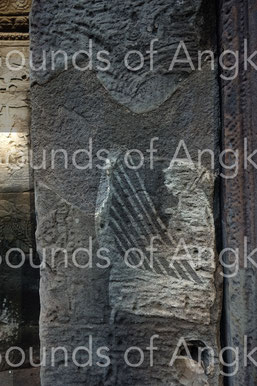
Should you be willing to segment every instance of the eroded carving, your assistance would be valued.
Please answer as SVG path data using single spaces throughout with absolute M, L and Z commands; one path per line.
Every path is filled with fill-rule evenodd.
M 180 41 L 184 42 L 193 62 L 196 63 L 198 52 L 201 48 L 203 28 L 208 21 L 208 12 L 202 13 L 201 8 L 205 3 L 201 0 L 182 0 L 164 0 L 141 2 L 130 0 L 125 3 L 121 0 L 107 2 L 103 0 L 96 2 L 92 0 L 76 6 L 74 12 L 74 27 L 83 38 L 78 40 L 72 37 L 66 20 L 69 20 L 69 6 L 62 10 L 63 18 L 60 25 L 63 30 L 62 38 L 57 34 L 54 25 L 49 26 L 51 15 L 57 13 L 53 5 L 49 5 L 46 12 L 48 16 L 40 27 L 40 37 L 35 34 L 33 38 L 48 40 L 50 34 L 55 36 L 54 50 L 64 49 L 69 56 L 81 50 L 89 50 L 89 39 L 93 45 L 93 66 L 105 88 L 108 89 L 114 99 L 136 113 L 141 113 L 156 109 L 166 101 L 173 94 L 192 71 L 191 65 L 181 63 L 174 67 L 174 71 L 169 71 L 171 63 Z M 109 53 L 110 67 L 106 71 L 99 70 L 98 66 L 106 67 L 96 59 L 97 52 L 104 50 Z M 37 11 L 38 5 L 34 4 L 34 10 L 35 29 L 41 21 L 38 15 L 46 7 L 42 4 Z M 42 83 L 44 76 L 50 76 L 44 71 L 33 72 L 33 79 Z M 35 43 L 34 53 L 36 63 L 40 64 L 42 60 L 42 52 L 38 51 Z M 132 50 L 141 52 L 129 55 L 127 67 L 125 60 L 126 55 Z M 56 70 L 63 70 L 63 65 L 61 58 Z M 155 42 L 153 46 L 154 54 L 149 53 L 151 41 Z M 179 54 L 179 59 L 185 59 L 185 52 Z M 137 68 L 135 72 L 128 67 Z M 120 28 L 114 28 L 117 24 Z M 32 32 L 34 26 L 32 22 Z
M 62 361 L 57 369 L 49 365 L 41 370 L 42 385 L 55 384 L 57 379 L 66 384 L 73 384 L 75 378 L 78 385 L 142 385 L 161 386 L 165 384 L 178 385 L 178 368 L 169 366 L 172 353 L 181 336 L 191 342 L 200 340 L 214 349 L 213 368 L 207 379 L 211 386 L 220 384 L 220 368 L 217 357 L 219 349 L 220 281 L 214 273 L 216 266 L 215 257 L 210 256 L 211 263 L 207 265 L 207 256 L 203 255 L 198 266 L 194 252 L 191 261 L 181 247 L 181 258 L 168 272 L 154 272 L 149 267 L 125 270 L 121 260 L 126 237 L 145 252 L 152 232 L 168 244 L 167 234 L 169 229 L 175 243 L 165 246 L 158 244 L 162 265 L 169 266 L 169 249 L 174 256 L 174 247 L 182 237 L 191 246 L 196 239 L 200 244 L 209 246 L 215 255 L 215 241 L 212 206 L 214 185 L 211 172 L 197 174 L 189 164 L 180 164 L 172 175 L 167 169 L 180 139 L 185 139 L 194 160 L 198 149 L 210 149 L 216 152 L 218 122 L 216 105 L 217 81 L 209 66 L 204 67 L 202 73 L 185 74 L 175 95 L 163 103 L 168 93 L 173 92 L 172 81 L 166 81 L 166 74 L 161 71 L 147 91 L 137 92 L 144 80 L 141 73 L 135 84 L 135 93 L 129 97 L 136 74 L 126 77 L 120 59 L 125 54 L 118 49 L 138 48 L 132 34 L 142 45 L 142 51 L 149 47 L 149 41 L 156 31 L 146 32 L 147 24 L 156 13 L 160 24 L 156 34 L 161 38 L 167 33 L 162 58 L 168 64 L 171 58 L 167 58 L 171 43 L 179 41 L 178 33 L 190 30 L 188 36 L 181 36 L 197 42 L 207 36 L 193 34 L 190 21 L 196 26 L 201 14 L 201 2 L 186 2 L 164 1 L 151 2 L 92 1 L 75 4 L 68 0 L 64 8 L 59 1 L 45 2 L 34 0 L 32 23 L 32 48 L 36 66 L 41 61 L 43 49 L 63 49 L 69 54 L 87 48 L 91 30 L 95 49 L 114 47 L 117 73 L 108 73 L 109 83 L 102 87 L 94 71 L 80 72 L 73 68 L 63 71 L 62 61 L 56 72 L 48 68 L 46 74 L 34 73 L 32 81 L 33 103 L 33 145 L 38 161 L 44 149 L 67 149 L 69 158 L 67 170 L 59 162 L 57 168 L 36 171 L 36 205 L 38 217 L 37 244 L 42 256 L 44 248 L 68 248 L 68 263 L 80 241 L 82 247 L 89 248 L 90 236 L 93 248 L 93 268 L 82 270 L 70 265 L 65 270 L 63 253 L 57 254 L 55 267 L 51 265 L 51 250 L 45 255 L 48 263 L 41 273 L 41 343 L 45 347 L 66 346 L 70 351 L 77 346 L 84 346 L 89 334 L 93 336 L 94 345 L 110 347 L 111 364 L 105 368 L 95 366 L 79 369 L 70 364 L 66 368 Z M 101 175 L 101 170 L 96 167 L 96 152 L 101 149 L 140 149 L 148 158 L 149 138 L 159 137 L 154 171 L 138 170 L 144 188 L 133 173 L 127 174 L 136 194 L 128 184 L 125 173 L 119 171 L 119 162 L 114 162 L 109 172 L 111 181 Z M 123 356 L 127 348 L 136 346 L 145 350 L 153 334 L 159 335 L 153 369 L 149 365 L 148 357 L 141 368 L 128 367 Z M 93 143 L 93 167 L 86 170 L 77 170 L 72 165 L 70 155 L 89 143 L 90 138 Z M 98 268 L 97 263 L 103 266 L 106 260 L 99 261 L 97 254 L 100 247 L 109 248 L 110 267 Z M 133 215 L 131 223 L 114 196 L 114 188 Z M 155 82 L 167 86 L 160 98 L 157 84 L 155 92 L 150 92 Z M 139 205 L 138 198 L 146 205 L 150 220 L 143 210 L 133 212 Z M 145 192 L 151 200 L 158 215 L 153 217 Z M 89 262 L 88 253 L 78 255 L 81 264 Z M 140 112 L 159 107 L 157 111 L 136 114 L 130 110 Z M 126 222 L 126 230 L 119 218 L 120 214 Z M 185 259 L 191 273 L 184 270 Z M 171 8 L 174 12 L 174 20 L 169 18 Z M 157 164 L 157 159 L 166 159 L 163 164 Z M 132 252 L 130 263 L 137 261 Z M 120 96 L 116 91 L 123 82 Z M 131 209 L 131 203 L 136 201 L 138 205 Z M 165 227 L 160 230 L 158 218 Z M 140 232 L 135 233 L 135 226 L 140 226 Z M 182 277 L 185 285 L 180 292 Z M 178 18 L 180 28 L 174 28 Z M 182 175 L 188 183 L 184 187 Z M 139 237 L 143 233 L 147 241 Z M 114 220 L 122 230 L 117 229 Z M 122 190 L 118 178 L 122 180 Z M 146 95 L 145 101 L 139 102 Z
M 160 165 L 157 171 L 151 172 L 151 178 L 146 170 L 137 171 L 129 169 L 122 161 L 113 159 L 102 181 L 102 185 L 99 190 L 98 205 L 96 216 L 100 246 L 108 245 L 111 249 L 112 265 L 110 280 L 110 301 L 114 314 L 121 310 L 143 315 L 174 316 L 180 319 L 187 319 L 200 323 L 208 324 L 210 320 L 210 311 L 215 299 L 214 274 L 216 268 L 215 257 L 215 237 L 214 224 L 211 205 L 212 199 L 213 179 L 210 173 L 204 168 L 200 168 L 195 164 L 182 159 L 170 168 L 162 170 Z M 154 203 L 153 199 L 146 186 L 148 178 L 152 183 L 151 191 L 154 189 L 154 181 L 162 182 L 163 186 L 156 186 L 159 201 Z M 158 301 L 155 299 L 158 292 Z

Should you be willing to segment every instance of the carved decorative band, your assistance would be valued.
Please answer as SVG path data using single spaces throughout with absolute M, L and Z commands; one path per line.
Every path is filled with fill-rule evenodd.
M 31 4 L 31 0 L 16 0 L 15 5 L 18 10 L 28 10 L 30 8 Z
M 3 33 L 14 33 L 12 32 L 21 33 L 28 33 L 29 29 L 29 17 L 24 15 L 22 16 L 11 16 L 7 15 L 5 16 L 0 17 L 0 35 Z
M 23 13 L 25 12 L 29 12 L 31 6 L 32 0 L 1 0 L 0 3 L 0 13 L 4 13 L 19 12 Z
M 9 5 L 9 0 L 1 0 L 0 7 L 0 12 L 5 11 L 8 9 Z
M 17 33 L 13 32 L 15 33 L 0 33 L 0 42 L 3 41 L 29 41 L 29 34 L 27 33 Z

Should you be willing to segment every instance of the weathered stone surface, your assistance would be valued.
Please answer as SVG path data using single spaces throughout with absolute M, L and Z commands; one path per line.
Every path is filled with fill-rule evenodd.
M 41 43 L 33 45 L 34 58 L 38 68 L 42 64 L 43 58 L 42 49 L 47 48 L 51 40 L 51 51 L 63 50 L 68 54 L 70 62 L 73 53 L 80 50 L 92 51 L 92 66 L 97 73 L 99 79 L 115 100 L 135 112 L 140 113 L 155 109 L 168 99 L 179 87 L 181 82 L 186 79 L 192 71 L 188 65 L 182 64 L 176 66 L 173 72 L 168 72 L 179 41 L 185 42 L 195 65 L 197 61 L 198 50 L 202 45 L 205 38 L 204 33 L 208 26 L 206 15 L 213 7 L 206 8 L 207 1 L 195 0 L 172 1 L 168 0 L 150 1 L 142 3 L 136 0 L 122 1 L 91 1 L 75 5 L 75 8 L 71 2 L 73 22 L 70 23 L 71 11 L 69 4 L 55 3 L 48 4 L 40 2 L 34 5 L 35 10 L 32 20 L 32 27 L 41 24 L 40 33 Z M 32 81 L 42 83 L 55 73 L 51 70 L 51 53 L 46 51 L 47 63 L 49 70 L 32 71 Z M 125 67 L 124 60 L 127 52 L 136 50 L 141 52 L 141 59 L 137 53 L 128 56 L 128 64 L 133 68 L 140 68 L 135 72 Z M 62 53 L 55 60 L 55 67 L 59 72 L 63 68 Z M 98 59 L 97 52 L 103 52 L 100 57 L 110 59 L 110 67 L 106 70 L 107 65 Z M 86 54 L 76 55 L 76 63 L 82 68 L 87 65 L 79 63 Z M 57 33 L 56 24 L 51 21 L 54 16 L 58 17 L 58 28 L 62 28 L 62 34 Z M 155 51 L 159 52 L 151 57 L 149 53 L 151 40 Z M 35 34 L 31 36 L 32 42 L 37 38 Z M 185 59 L 185 55 L 181 54 L 180 58 Z M 90 48 L 90 39 L 92 43 L 92 50 Z M 45 20 L 41 23 L 43 15 Z M 111 53 L 107 57 L 106 52 Z
M 32 87 L 33 119 L 32 138 L 35 164 L 41 164 L 44 149 L 47 155 L 46 169 L 36 170 L 36 208 L 38 216 L 37 243 L 41 258 L 45 257 L 47 264 L 42 270 L 40 293 L 42 305 L 40 326 L 41 332 L 41 346 L 50 351 L 52 347 L 66 347 L 70 356 L 77 346 L 88 346 L 91 334 L 93 339 L 93 365 L 82 368 L 70 362 L 66 368 L 60 353 L 56 366 L 42 366 L 41 379 L 42 385 L 117 385 L 181 385 L 181 365 L 168 366 L 181 336 L 191 345 L 192 351 L 208 346 L 214 350 L 214 362 L 210 364 L 209 354 L 202 370 L 186 362 L 186 368 L 194 374 L 196 384 L 220 385 L 220 367 L 217 359 L 219 347 L 219 324 L 221 305 L 221 277 L 218 273 L 214 224 L 217 214 L 214 210 L 214 172 L 205 158 L 202 167 L 195 169 L 199 149 L 210 149 L 217 153 L 218 123 L 218 87 L 215 74 L 206 64 L 201 72 L 183 75 L 179 88 L 176 76 L 167 77 L 161 72 L 142 90 L 143 74 L 126 73 L 117 63 L 121 60 L 117 53 L 129 49 L 126 31 L 133 31 L 143 50 L 150 42 L 153 33 L 143 35 L 154 9 L 160 17 L 158 34 L 167 29 L 162 58 L 170 59 L 169 47 L 180 40 L 180 32 L 187 26 L 198 31 L 193 37 L 192 48 L 212 48 L 209 32 L 203 33 L 197 26 L 197 18 L 201 13 L 203 25 L 209 24 L 209 30 L 214 31 L 213 14 L 210 19 L 205 7 L 212 7 L 210 2 L 184 2 L 184 7 L 177 2 L 128 2 L 130 17 L 123 17 L 124 2 L 80 2 L 75 7 L 72 1 L 44 3 L 35 0 L 32 16 L 32 48 L 36 63 L 40 62 L 42 49 L 66 49 L 69 54 L 85 48 L 91 29 L 93 38 L 101 48 L 108 36 L 115 40 L 114 71 L 104 77 L 93 71 L 80 72 L 70 66 L 66 72 L 60 59 L 57 71 L 33 72 Z M 164 271 L 127 268 L 122 265 L 122 250 L 137 244 L 145 251 L 151 236 L 160 236 L 166 245 L 158 248 Z M 126 171 L 131 186 L 120 168 L 119 161 L 129 149 L 139 149 L 144 156 L 144 166 L 136 172 Z M 190 257 L 180 250 L 178 263 L 174 257 L 175 244 L 182 238 L 185 243 L 211 249 L 212 253 L 202 256 L 198 261 L 190 248 Z M 77 248 L 89 248 L 92 241 L 92 267 L 79 268 L 75 266 L 72 257 Z M 145 361 L 138 367 L 129 366 L 124 360 L 125 350 L 135 345 L 144 351 Z M 173 169 L 168 167 L 181 138 L 185 141 L 193 161 L 185 160 L 185 153 Z M 110 364 L 102 367 L 97 364 L 100 360 L 95 350 L 103 346 L 109 348 Z M 88 155 L 82 153 L 75 158 L 81 169 L 74 165 L 72 158 L 78 149 L 89 149 L 92 143 L 92 167 L 84 167 L 88 162 Z M 152 137 L 157 137 L 154 169 L 150 168 L 148 151 Z M 51 150 L 64 149 L 68 157 L 66 168 L 63 153 L 56 156 L 55 167 L 51 167 Z M 149 345 L 151 336 L 157 334 L 155 342 L 154 365 L 150 367 Z M 180 21 L 179 10 L 184 24 L 170 30 L 170 17 Z M 59 250 L 53 263 L 52 251 L 59 248 L 67 250 L 68 269 L 65 265 L 64 252 Z M 86 264 L 90 258 L 85 251 L 77 256 L 81 264 Z M 131 363 L 139 362 L 138 352 L 130 354 Z M 110 152 L 102 154 L 103 160 L 97 152 L 104 148 Z M 105 166 L 105 160 L 109 166 L 106 173 L 98 166 Z M 79 360 L 86 362 L 89 356 L 85 353 Z M 167 267 L 171 259 L 177 268 Z M 110 18 L 114 18 L 112 34 L 110 27 Z M 148 217 L 138 199 L 145 205 Z M 128 91 L 133 82 L 134 92 Z M 118 227 L 110 224 L 115 219 Z M 121 202 L 114 197 L 115 190 Z M 87 17 L 91 20 L 86 29 Z M 134 232 L 137 225 L 141 231 Z M 129 246 L 124 238 L 130 239 Z M 138 12 L 133 16 L 134 7 Z
M 19 370 L 4 372 L 0 373 L 0 384 L 6 386 L 40 386 L 40 384 L 39 369 L 21 369 L 23 370 Z
M 179 359 L 178 359 L 176 363 L 177 370 L 178 376 L 178 381 L 179 381 L 181 385 L 200 386 L 208 386 L 209 384 L 207 380 L 207 376 L 205 375 L 204 368 L 197 362 L 191 359 L 185 358 L 187 357 L 183 357 Z
M 29 136 L 30 124 L 29 85 L 29 75 L 28 64 L 18 71 L 12 69 L 21 64 L 21 56 L 16 51 L 20 51 L 24 58 L 28 59 L 28 44 L 24 43 L 1 42 L 0 47 L 0 55 L 2 62 L 0 76 L 0 192 L 16 192 L 29 191 L 32 187 L 31 171 L 29 169 L 29 150 L 30 140 Z M 12 50 L 13 52 L 7 64 L 6 57 Z

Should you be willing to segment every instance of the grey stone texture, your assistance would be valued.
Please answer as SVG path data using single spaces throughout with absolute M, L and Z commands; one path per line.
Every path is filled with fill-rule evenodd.
M 8 371 L 0 373 L 0 383 L 5 386 L 40 386 L 40 384 L 39 369 L 24 369 L 20 370 Z
M 171 74 L 167 70 L 180 40 L 185 40 L 194 59 L 198 49 L 215 49 L 215 25 L 213 4 L 209 1 L 80 1 L 75 4 L 71 0 L 46 2 L 34 0 L 31 21 L 31 44 L 35 66 L 41 62 L 42 50 L 51 51 L 66 50 L 69 58 L 67 71 L 61 55 L 56 70 L 51 70 L 49 60 L 45 71 L 32 71 L 32 143 L 34 154 L 34 164 L 40 164 L 45 150 L 47 166 L 35 171 L 37 226 L 37 245 L 40 256 L 47 261 L 41 272 L 41 307 L 40 330 L 41 345 L 49 353 L 52 347 L 67 347 L 69 362 L 65 367 L 63 352 L 57 352 L 55 366 L 51 366 L 49 355 L 46 366 L 41 366 L 41 386 L 60 385 L 154 385 L 219 385 L 221 381 L 218 359 L 222 277 L 219 273 L 215 229 L 218 212 L 215 194 L 215 170 L 211 170 L 208 156 L 203 158 L 203 166 L 197 167 L 198 150 L 209 149 L 216 154 L 218 150 L 219 123 L 218 86 L 215 72 L 207 62 L 201 71 L 188 71 L 180 67 Z M 80 71 L 73 66 L 71 57 L 76 51 L 88 49 L 88 42 L 92 38 L 95 50 L 109 50 L 112 67 L 107 73 L 99 71 L 95 62 L 92 70 Z M 122 58 L 130 49 L 145 51 L 154 37 L 160 39 L 155 49 L 160 51 L 155 72 L 151 73 L 147 69 L 137 72 L 128 71 L 122 63 Z M 146 256 L 141 267 L 133 268 L 125 264 L 124 251 L 134 247 L 147 254 L 151 237 L 157 237 L 157 252 L 153 256 L 153 267 Z M 70 359 L 78 346 L 89 347 L 92 336 L 92 366 L 80 367 Z M 144 362 L 137 368 L 127 364 L 123 357 L 127 349 L 136 346 L 144 352 Z M 188 160 L 182 149 L 179 156 L 181 160 L 172 168 L 170 164 L 180 140 L 184 140 L 193 161 Z M 180 347 L 178 351 L 179 359 L 169 365 L 181 337 L 188 343 L 192 357 Z M 76 155 L 77 168 L 74 164 L 74 155 L 79 148 L 92 152 L 92 167 L 83 168 L 89 161 L 88 154 L 82 153 Z M 153 137 L 158 137 L 154 143 L 156 151 L 152 170 L 148 151 Z M 154 363 L 151 367 L 149 349 L 150 337 L 155 335 Z M 132 350 L 128 358 L 132 364 L 140 362 L 139 351 Z M 64 149 L 67 156 L 67 166 L 63 151 L 55 155 L 55 164 L 51 166 L 52 150 Z M 201 362 L 197 363 L 193 353 L 200 348 L 205 349 Z M 85 363 L 89 358 L 87 352 L 79 352 L 76 359 Z M 130 168 L 140 162 L 138 149 L 144 156 L 143 166 L 137 170 Z M 133 249 L 129 261 L 131 265 L 136 265 L 138 256 Z M 136 149 L 131 155 L 129 167 L 125 163 L 126 151 Z M 188 248 L 176 253 L 180 240 L 184 240 Z M 208 251 L 199 256 L 194 245 Z M 92 249 L 92 255 L 82 250 L 76 255 L 78 248 Z M 214 353 L 214 362 L 206 347 L 211 347 Z M 110 363 L 106 366 L 107 361 L 104 355 L 110 356 Z M 87 65 L 82 57 L 79 65 Z M 78 264 L 74 265 L 74 255 Z M 102 148 L 108 151 L 99 153 Z

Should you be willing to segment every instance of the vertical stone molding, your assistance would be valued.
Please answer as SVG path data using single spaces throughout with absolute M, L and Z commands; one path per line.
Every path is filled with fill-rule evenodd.
M 226 269 L 224 316 L 225 326 L 224 334 L 226 346 L 232 347 L 239 352 L 238 369 L 233 364 L 235 359 L 232 354 L 226 359 L 230 366 L 231 375 L 228 379 L 228 385 L 236 386 L 240 384 L 256 385 L 257 369 L 251 357 L 246 356 L 256 348 L 257 335 L 256 331 L 257 311 L 256 288 L 256 265 L 255 252 L 257 243 L 256 232 L 257 219 L 256 214 L 256 166 L 250 161 L 255 161 L 255 157 L 251 157 L 257 146 L 257 119 L 255 105 L 257 81 L 256 69 L 247 60 L 256 50 L 256 33 L 257 29 L 256 14 L 257 9 L 255 1 L 223 0 L 220 6 L 220 46 L 222 51 L 231 50 L 238 54 L 239 72 L 233 79 L 222 82 L 222 106 L 223 128 L 222 141 L 223 149 L 230 149 L 238 152 L 239 163 L 237 172 L 235 177 L 231 179 L 229 170 L 225 170 L 226 177 L 223 181 L 222 197 L 223 203 L 222 211 L 223 217 L 223 247 L 229 249 L 226 263 L 230 268 Z M 227 152 L 225 164 L 229 166 L 234 162 Z M 231 57 L 226 65 L 231 66 Z M 238 251 L 236 255 L 233 251 Z

